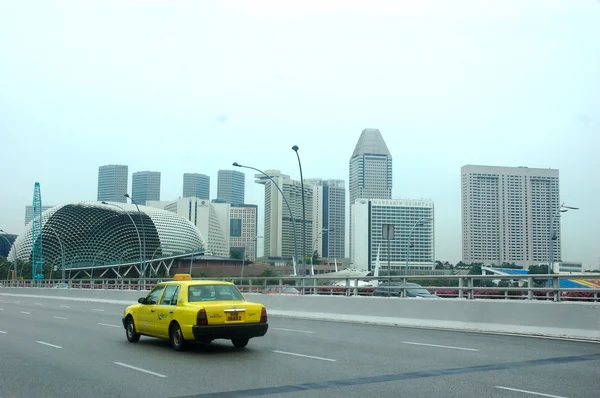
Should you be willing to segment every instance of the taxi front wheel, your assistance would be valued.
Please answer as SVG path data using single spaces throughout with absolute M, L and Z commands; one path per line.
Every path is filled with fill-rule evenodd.
M 136 332 L 135 325 L 133 320 L 131 316 L 128 316 L 126 320 L 126 333 L 128 341 L 133 343 L 138 342 L 141 336 L 141 335 Z

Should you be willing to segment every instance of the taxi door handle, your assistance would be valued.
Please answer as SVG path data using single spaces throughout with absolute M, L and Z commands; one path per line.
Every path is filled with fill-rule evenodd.
M 155 308 L 153 308 L 152 307 L 151 312 L 155 312 Z
M 173 311 L 171 309 L 170 314 L 173 314 Z

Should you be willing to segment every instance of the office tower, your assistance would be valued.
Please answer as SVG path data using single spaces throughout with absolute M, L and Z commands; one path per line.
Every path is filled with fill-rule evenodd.
M 195 173 L 184 173 L 183 178 L 183 197 L 193 197 L 201 199 L 210 200 L 210 177 L 206 175 Z
M 350 214 L 350 247 L 352 252 L 353 241 L 352 214 L 352 206 L 358 198 L 371 199 L 391 199 L 392 195 L 392 157 L 382 136 L 378 129 L 365 129 L 362 132 L 349 162 L 349 192 Z
M 279 191 L 268 178 L 261 174 L 255 174 L 256 183 L 265 185 L 264 255 L 272 257 L 285 257 L 290 260 L 294 255 L 294 232 L 293 225 L 288 208 Z M 266 170 L 265 173 L 271 177 L 283 192 L 287 199 L 295 219 L 298 255 L 298 266 L 302 264 L 304 236 L 303 229 L 302 195 L 301 182 L 294 180 L 277 170 Z M 313 213 L 311 204 L 313 200 L 313 190 L 305 187 L 307 256 L 311 247 L 312 237 L 312 227 Z
M 151 200 L 154 201 L 160 201 L 160 195 L 161 173 L 152 171 L 141 171 L 132 174 L 132 199 L 139 205 L 145 205 L 147 201 Z
M 323 228 L 329 230 L 323 237 L 322 249 L 321 256 L 325 258 L 345 258 L 346 206 L 346 197 L 345 184 L 344 180 L 330 179 L 323 181 Z
M 97 201 L 118 202 L 125 203 L 126 201 L 125 194 L 127 193 L 128 183 L 128 166 L 124 165 L 105 165 L 99 167 L 98 176 L 98 186 Z
M 352 224 L 355 243 L 352 249 L 351 260 L 357 269 L 373 270 L 379 253 L 381 270 L 388 271 L 388 242 L 383 233 L 383 224 L 394 224 L 394 235 L 390 242 L 390 267 L 392 272 L 405 272 L 408 254 L 408 270 L 432 270 L 435 265 L 434 234 L 434 203 L 430 200 L 401 199 L 397 200 L 381 199 L 357 199 L 352 206 Z
M 245 174 L 239 171 L 231 170 L 218 170 L 217 191 L 217 198 L 227 203 L 236 204 L 244 204 L 245 196 Z
M 239 253 L 239 255 L 245 255 L 247 260 L 255 262 L 257 250 L 257 223 L 258 211 L 256 205 L 248 204 L 230 204 L 230 224 L 229 239 L 230 251 Z
M 304 179 L 305 195 L 307 190 L 312 190 L 312 203 L 306 203 L 307 209 L 310 207 L 313 215 L 312 222 L 312 232 L 311 230 L 312 241 L 307 242 L 307 254 L 309 257 L 316 251 L 319 257 L 322 257 L 322 253 L 323 239 L 327 232 L 324 231 L 323 218 L 324 211 L 323 194 L 323 183 L 322 179 Z
M 313 245 L 321 258 L 336 258 L 343 259 L 345 256 L 345 228 L 346 224 L 345 215 L 345 197 L 345 182 L 342 180 L 305 179 L 305 188 L 308 186 L 313 189 L 313 228 L 312 233 L 314 238 Z
M 29 224 L 29 223 L 33 218 L 33 206 L 29 205 L 27 207 L 26 205 L 25 216 L 25 225 Z M 55 206 L 53 205 L 42 205 L 42 212 L 43 212 Z
M 527 267 L 532 264 L 549 261 L 550 223 L 553 215 L 560 205 L 559 194 L 559 171 L 555 169 L 541 169 L 522 167 L 505 167 L 466 165 L 461 168 L 462 240 L 463 261 L 467 263 L 478 262 L 499 265 L 506 262 Z M 560 218 L 556 218 L 554 226 L 557 238 L 554 245 L 554 261 L 560 261 L 561 249 Z

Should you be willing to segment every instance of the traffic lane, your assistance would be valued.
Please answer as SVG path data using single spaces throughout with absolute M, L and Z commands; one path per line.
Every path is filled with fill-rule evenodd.
M 433 370 L 420 370 L 397 373 L 387 373 L 375 376 L 333 379 L 322 382 L 311 382 L 262 388 L 246 389 L 217 394 L 204 393 L 186 396 L 186 398 L 233 397 L 258 396 L 275 397 L 287 396 L 294 397 L 331 397 L 376 395 L 387 396 L 405 396 L 480 397 L 484 396 L 505 397 L 551 394 L 545 396 L 558 398 L 563 397 L 586 397 L 597 396 L 597 364 L 600 359 L 600 354 L 572 357 L 537 360 L 519 361 L 508 363 L 478 366 L 456 367 Z M 579 372 L 578 367 L 586 367 L 588 371 L 584 376 L 567 383 L 563 383 L 563 377 Z
M 151 377 L 142 381 L 138 375 L 125 375 L 121 367 L 107 361 L 99 360 L 96 354 L 104 349 L 95 345 L 93 339 L 87 342 L 87 348 L 75 347 L 66 340 L 59 339 L 58 334 L 69 335 L 62 330 L 54 331 L 47 329 L 48 322 L 37 323 L 31 319 L 25 322 L 19 314 L 4 314 L 1 330 L 7 332 L 0 335 L 0 341 L 2 345 L 2 360 L 0 360 L 0 373 L 2 377 L 0 395 L 4 396 L 28 398 L 34 396 L 38 397 L 93 396 L 135 397 L 154 396 L 168 396 L 169 390 L 159 382 L 153 382 Z M 70 340 L 75 340 L 79 337 L 74 333 Z
M 92 323 L 87 324 L 68 320 L 62 322 L 45 318 L 38 320 L 34 317 L 12 315 L 18 319 L 9 321 L 13 328 L 8 330 L 10 334 L 17 334 L 21 330 L 25 331 L 24 335 L 31 342 L 43 335 L 45 342 L 62 347 L 66 352 L 93 358 L 99 369 L 105 369 L 118 362 L 156 373 L 162 373 L 169 377 L 161 379 L 161 386 L 169 386 L 168 394 L 176 394 L 180 395 L 196 393 L 200 391 L 219 391 L 246 386 L 270 386 L 274 384 L 297 383 L 324 380 L 334 364 L 330 363 L 315 363 L 314 359 L 277 354 L 273 353 L 274 348 L 286 349 L 276 346 L 277 338 L 272 339 L 261 348 L 261 339 L 253 339 L 246 350 L 235 350 L 229 341 L 217 341 L 208 346 L 193 345 L 188 352 L 179 353 L 172 350 L 168 341 L 143 337 L 138 344 L 131 344 L 126 341 L 124 329 L 120 331 L 96 328 Z M 342 367 L 337 370 L 342 377 L 345 371 L 353 371 L 354 367 L 346 368 Z M 65 355 L 61 360 L 69 361 L 72 355 Z M 137 372 L 125 368 L 124 373 Z M 202 375 L 202 382 L 198 383 L 198 375 Z M 41 333 L 35 333 L 36 327 L 40 328 Z
M 6 300 L 0 301 L 0 307 L 4 310 L 8 310 L 16 308 L 39 311 L 50 311 L 48 310 L 57 311 L 70 310 L 70 312 L 103 312 L 122 315 L 124 310 L 128 306 L 121 304 L 112 304 L 88 302 L 84 302 L 61 300 L 47 300 L 24 298 L 26 299 Z
M 289 332 L 295 338 L 324 339 L 323 344 L 333 344 L 338 341 L 344 341 L 351 344 L 368 344 L 372 345 L 392 346 L 426 344 L 421 346 L 426 350 L 445 349 L 448 355 L 453 355 L 460 351 L 476 349 L 496 358 L 505 360 L 542 358 L 550 356 L 566 356 L 590 353 L 600 353 L 600 344 L 593 342 L 587 342 L 526 336 L 516 336 L 486 333 L 467 332 L 405 327 L 370 325 L 329 321 L 296 319 L 279 317 L 270 318 L 277 319 L 279 327 L 299 331 L 295 333 Z

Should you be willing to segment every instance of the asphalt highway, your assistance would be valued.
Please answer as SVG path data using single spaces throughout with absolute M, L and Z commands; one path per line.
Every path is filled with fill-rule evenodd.
M 228 340 L 216 341 L 207 346 L 197 345 L 182 353 L 173 351 L 167 341 L 144 337 L 136 344 L 128 343 L 121 322 L 124 305 L 1 295 L 0 290 L 0 398 L 89 397 L 241 397 L 250 396 L 283 397 L 396 397 L 400 396 L 427 397 L 597 397 L 600 377 L 600 344 L 549 339 L 315 321 L 270 317 L 268 334 L 262 338 L 252 339 L 245 350 L 236 350 Z

